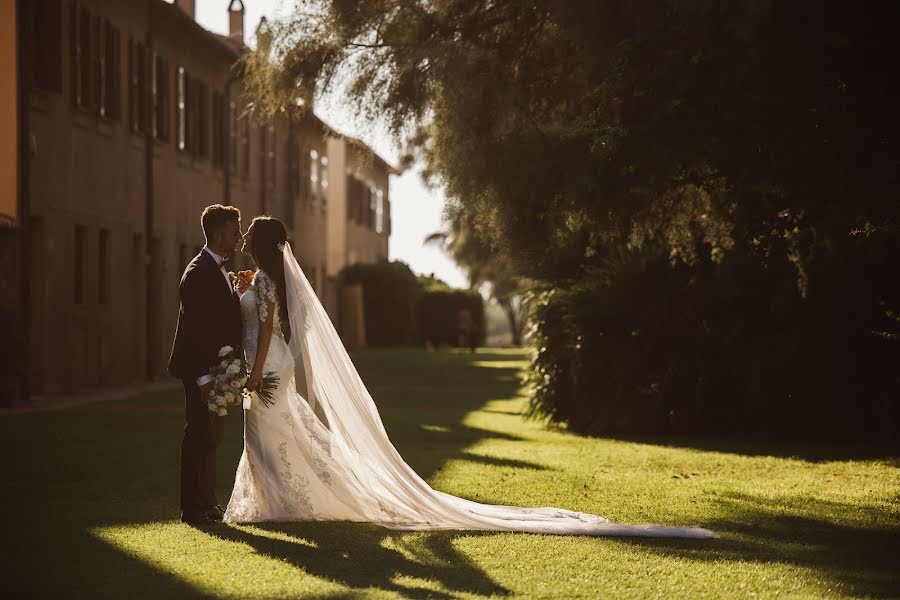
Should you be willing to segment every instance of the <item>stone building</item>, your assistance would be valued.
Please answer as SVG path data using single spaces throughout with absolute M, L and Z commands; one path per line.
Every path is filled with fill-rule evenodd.
M 204 206 L 221 201 L 241 208 L 244 228 L 255 214 L 269 214 L 284 221 L 299 262 L 334 320 L 339 325 L 339 271 L 345 264 L 386 258 L 390 229 L 389 175 L 396 171 L 361 143 L 335 135 L 310 110 L 268 121 L 249 115 L 233 65 L 243 52 L 243 2 L 235 0 L 229 5 L 230 36 L 208 32 L 194 20 L 194 1 L 132 0 L 35 0 L 18 3 L 19 97 L 28 107 L 20 123 L 19 161 L 27 160 L 27 181 L 17 183 L 21 208 L 10 220 L 20 229 L 17 262 L 25 286 L 18 306 L 28 347 L 27 388 L 36 395 L 153 378 L 164 374 L 176 322 L 178 282 L 184 267 L 204 243 L 199 217 Z M 233 268 L 250 266 L 247 258 L 238 258 Z

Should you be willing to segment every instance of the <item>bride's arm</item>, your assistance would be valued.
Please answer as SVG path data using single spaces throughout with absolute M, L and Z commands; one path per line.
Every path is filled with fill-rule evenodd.
M 257 350 L 253 368 L 250 374 L 247 386 L 248 389 L 253 390 L 257 389 L 262 378 L 264 366 L 273 332 L 274 316 L 275 306 L 274 302 L 266 301 L 266 318 L 261 323 L 258 334 Z

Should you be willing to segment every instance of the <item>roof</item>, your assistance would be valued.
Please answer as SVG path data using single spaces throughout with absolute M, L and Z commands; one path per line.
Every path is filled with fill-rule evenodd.
M 233 40 L 210 31 L 205 28 L 178 6 L 165 0 L 157 0 L 150 2 L 151 9 L 159 10 L 169 18 L 176 19 L 196 32 L 200 38 L 210 42 L 212 46 L 225 52 L 232 58 L 239 58 L 242 53 L 242 49 L 236 46 Z
M 252 50 L 240 39 L 209 31 L 176 5 L 165 0 L 157 0 L 153 5 L 159 6 L 161 10 L 166 11 L 175 18 L 180 19 L 194 29 L 200 35 L 212 42 L 218 47 L 226 52 L 235 59 Z M 395 175 L 400 175 L 403 171 L 382 157 L 378 153 L 362 140 L 342 133 L 324 121 L 312 111 L 306 112 L 325 132 L 331 132 L 333 136 L 345 140 L 371 154 L 386 167 L 389 173 Z
M 360 147 L 366 152 L 371 154 L 386 167 L 389 173 L 393 175 L 400 175 L 403 171 L 385 159 L 380 155 L 370 146 L 360 139 L 344 134 L 336 132 L 335 138 L 336 137 L 343 139 L 355 146 Z

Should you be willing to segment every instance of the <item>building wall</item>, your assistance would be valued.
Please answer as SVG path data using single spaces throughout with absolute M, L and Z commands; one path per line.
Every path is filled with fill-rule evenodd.
M 0 131 L 8 132 L 0 140 L 0 227 L 14 222 L 17 212 L 18 186 L 18 142 L 17 119 L 18 105 L 17 101 L 18 87 L 16 60 L 18 42 L 16 32 L 17 16 L 15 2 L 8 1 L 0 3 L 0 83 Z
M 359 262 L 369 263 L 388 258 L 389 214 L 390 209 L 389 176 L 391 169 L 383 160 L 366 147 L 354 141 L 345 141 L 347 157 L 347 176 L 361 182 L 364 196 L 356 199 L 358 203 L 356 211 L 352 211 L 347 220 L 347 263 L 352 264 Z M 379 232 L 377 207 L 379 194 L 381 198 L 381 231 Z M 353 202 L 353 193 L 348 191 L 351 205 Z
M 297 258 L 332 317 L 338 315 L 336 281 L 329 237 L 347 228 L 345 209 L 335 214 L 333 205 L 347 206 L 334 196 L 333 161 L 323 125 L 310 111 L 269 122 L 247 115 L 240 82 L 231 76 L 237 51 L 161 0 L 81 0 L 77 5 L 112 24 L 120 32 L 120 62 L 105 69 L 118 80 L 119 118 L 102 117 L 95 108 L 80 108 L 73 100 L 71 2 L 61 2 L 60 53 L 61 91 L 33 90 L 30 97 L 30 124 L 33 146 L 30 178 L 32 215 L 32 305 L 30 382 L 34 394 L 53 393 L 164 375 L 178 311 L 178 283 L 185 265 L 204 243 L 199 216 L 206 205 L 226 201 L 226 168 L 229 172 L 228 201 L 242 210 L 244 229 L 256 214 L 268 214 L 284 220 Z M 207 155 L 178 148 L 178 68 L 207 86 Z M 168 66 L 165 118 L 151 128 L 152 86 L 148 70 L 146 92 L 129 93 L 129 39 L 163 58 Z M 234 101 L 234 119 L 225 114 L 234 132 L 235 158 L 232 162 L 230 137 L 225 136 L 223 163 L 213 164 L 211 99 L 216 92 Z M 387 237 L 377 240 L 357 231 L 352 245 L 362 257 L 387 256 Z M 133 131 L 129 99 L 136 94 L 146 98 L 148 109 L 142 130 Z M 247 257 L 237 257 L 232 268 L 249 268 L 252 263 Z M 387 172 L 371 174 L 387 189 Z

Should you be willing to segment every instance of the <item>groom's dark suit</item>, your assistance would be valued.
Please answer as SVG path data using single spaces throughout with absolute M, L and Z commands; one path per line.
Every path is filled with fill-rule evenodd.
M 221 439 L 224 423 L 222 418 L 209 411 L 196 380 L 207 374 L 219 360 L 218 353 L 221 347 L 228 345 L 238 349 L 241 345 L 242 327 L 239 301 L 223 275 L 215 258 L 204 249 L 186 267 L 180 282 L 180 308 L 176 333 L 168 368 L 170 374 L 182 380 L 185 392 L 186 423 L 181 450 L 181 508 L 183 520 L 194 521 L 200 520 L 203 513 L 216 505 L 215 492 L 215 453 Z

